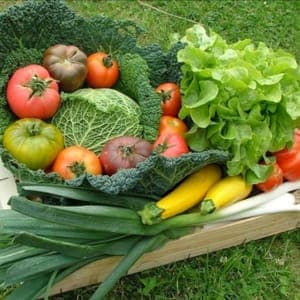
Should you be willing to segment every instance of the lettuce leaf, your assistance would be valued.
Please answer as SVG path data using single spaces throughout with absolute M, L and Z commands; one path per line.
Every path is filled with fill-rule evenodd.
M 233 44 L 229 44 L 220 36 L 214 32 L 205 30 L 201 25 L 195 25 L 187 30 L 181 41 L 187 46 L 178 51 L 177 57 L 182 66 L 183 77 L 181 81 L 182 99 L 182 108 L 179 115 L 183 119 L 188 120 L 191 124 L 187 137 L 189 145 L 194 151 L 203 151 L 209 149 L 217 149 L 229 151 L 232 157 L 227 163 L 228 175 L 244 174 L 249 183 L 256 183 L 264 180 L 269 173 L 268 168 L 259 164 L 261 160 L 268 160 L 267 156 L 269 152 L 278 151 L 292 143 L 294 129 L 299 122 L 300 114 L 300 85 L 299 67 L 293 55 L 281 50 L 274 50 L 261 43 L 256 46 L 249 40 L 239 41 Z

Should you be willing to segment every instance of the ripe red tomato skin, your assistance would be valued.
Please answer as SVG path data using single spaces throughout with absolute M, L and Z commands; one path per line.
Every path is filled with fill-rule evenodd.
M 172 116 L 177 117 L 181 107 L 181 98 L 180 89 L 178 85 L 174 83 L 170 82 L 166 82 L 161 84 L 155 89 L 157 93 L 162 95 L 162 99 L 161 103 L 162 113 L 163 116 Z
M 99 159 L 103 168 L 104 173 L 108 175 L 112 175 L 116 173 L 119 169 L 127 169 L 136 167 L 138 163 L 143 161 L 152 154 L 152 144 L 145 140 L 136 137 L 128 136 L 123 136 L 121 137 L 117 137 L 112 139 L 105 144 L 99 156 Z
M 189 152 L 189 149 L 185 139 L 180 134 L 176 133 L 164 133 L 160 135 L 159 135 L 153 145 L 153 151 L 156 151 L 158 154 L 168 158 L 178 157 L 184 154 Z
M 160 119 L 159 131 L 159 135 L 163 134 L 164 133 L 177 133 L 183 136 L 184 136 L 184 133 L 188 131 L 188 128 L 186 124 L 181 119 L 171 116 L 162 116 Z
M 286 148 L 282 150 L 275 153 L 273 154 L 276 158 L 277 163 L 280 167 L 282 170 L 284 178 L 288 180 L 289 181 L 295 181 L 300 179 L 300 131 L 296 129 L 294 136 L 294 142 L 293 146 L 289 149 Z
M 255 185 L 258 190 L 265 192 L 271 191 L 272 190 L 279 186 L 283 181 L 283 173 L 281 169 L 277 163 L 274 163 L 274 167 L 272 172 L 270 176 L 266 179 L 266 181 L 259 183 Z
M 45 120 L 53 116 L 58 109 L 60 104 L 59 88 L 57 83 L 52 77 L 51 79 L 49 72 L 42 66 L 34 64 L 17 69 L 8 82 L 6 91 L 7 99 L 10 108 L 15 115 L 20 118 L 37 118 Z M 35 76 L 46 84 L 46 86 L 41 95 L 37 94 L 32 94 L 34 90 L 30 84 Z
M 87 72 L 86 81 L 88 85 L 93 88 L 110 88 L 114 86 L 117 81 L 119 77 L 119 67 L 117 61 L 111 58 L 111 56 L 106 53 L 102 52 L 95 52 L 87 57 Z
M 75 146 L 70 146 L 63 149 L 57 156 L 51 168 L 51 172 L 52 171 L 59 174 L 62 178 L 67 179 L 73 179 L 85 173 L 95 175 L 100 175 L 102 172 L 102 168 L 100 163 L 96 154 L 84 147 L 77 145 L 73 145 Z M 79 173 L 76 172 L 76 168 L 81 168 Z

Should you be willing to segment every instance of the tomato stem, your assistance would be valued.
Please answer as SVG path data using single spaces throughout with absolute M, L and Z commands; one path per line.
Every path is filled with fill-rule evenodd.
M 84 163 L 80 161 L 75 161 L 75 162 L 68 166 L 73 174 L 75 174 L 76 177 L 78 177 L 82 175 L 86 172 L 86 169 Z
M 171 92 L 173 91 L 169 91 L 161 90 L 159 93 L 163 102 L 165 102 L 169 100 L 170 100 L 171 96 Z
M 134 149 L 134 145 L 129 145 L 125 146 L 121 146 L 120 149 L 123 157 L 127 157 L 133 154 L 134 152 L 133 147 Z
M 34 75 L 31 80 L 24 85 L 26 87 L 30 88 L 32 91 L 29 97 L 30 98 L 37 95 L 37 96 L 41 96 L 44 92 L 49 86 L 49 84 L 53 81 L 51 80 L 44 80 L 40 78 L 36 75 Z
M 104 57 L 102 61 L 103 61 L 103 65 L 107 68 L 113 67 L 111 66 L 113 65 L 112 56 L 110 55 L 108 55 Z
M 40 132 L 40 125 L 36 123 L 32 123 L 31 125 L 30 123 L 28 127 L 27 125 L 27 132 L 28 132 L 30 136 L 35 136 L 39 134 Z

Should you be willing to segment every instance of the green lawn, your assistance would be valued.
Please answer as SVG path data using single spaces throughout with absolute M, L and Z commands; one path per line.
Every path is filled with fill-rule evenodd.
M 221 299 L 254 299 L 258 300 L 267 299 L 300 299 L 300 267 L 299 263 L 300 251 L 300 231 L 295 230 L 257 241 L 157 268 L 123 278 L 106 299 L 195 299 L 199 300 L 206 299 L 216 300 Z M 219 33 L 229 41 L 233 42 L 242 39 L 249 38 L 257 42 L 262 41 L 272 48 L 282 48 L 294 54 L 299 62 L 300 57 L 299 36 L 299 25 L 296 21 L 300 6 L 300 1 L 294 0 L 205 0 L 201 1 L 175 0 L 138 1 L 114 0 L 68 0 L 67 2 L 77 11 L 86 15 L 102 14 L 115 18 L 133 20 L 146 30 L 140 39 L 140 43 L 148 43 L 157 42 L 167 48 L 175 33 L 182 34 L 195 22 L 199 22 Z M 51 298 L 54 300 L 88 299 L 96 287 L 88 287 Z M 0 1 L 0 7 L 4 8 L 10 4 L 23 1 Z

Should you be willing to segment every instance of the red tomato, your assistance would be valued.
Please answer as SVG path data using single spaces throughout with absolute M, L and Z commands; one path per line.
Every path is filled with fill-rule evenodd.
M 161 155 L 166 157 L 168 158 L 181 156 L 182 154 L 190 152 L 189 151 L 189 149 L 185 139 L 180 134 L 176 133 L 165 133 L 160 135 L 159 135 L 153 146 L 154 151 Z
M 117 81 L 119 77 L 119 68 L 116 60 L 112 59 L 111 55 L 107 54 L 103 52 L 97 52 L 88 56 L 87 61 L 87 75 L 86 79 L 87 83 L 90 87 L 97 88 L 109 88 L 113 86 Z
M 287 149 L 287 148 L 275 153 L 274 154 L 276 158 L 277 163 L 280 167 L 282 170 L 284 178 L 285 178 L 290 181 L 295 181 L 300 179 L 300 131 L 296 129 L 294 136 L 294 143 L 292 147 L 293 148 Z
M 169 116 L 163 116 L 160 118 L 159 135 L 165 133 L 177 133 L 183 136 L 186 131 L 187 133 L 188 128 L 187 126 L 182 120 L 175 117 Z
M 266 181 L 256 184 L 257 189 L 261 190 L 259 191 L 267 192 L 279 186 L 283 181 L 283 173 L 281 169 L 277 163 L 275 163 L 274 166 L 273 170 L 271 174 L 267 179 Z
M 51 78 L 47 70 L 43 66 L 32 64 L 18 69 L 12 76 L 8 82 L 6 94 L 7 94 L 7 99 L 10 109 L 20 118 L 30 118 L 47 119 L 53 116 L 59 107 L 60 103 L 60 97 L 58 83 L 52 78 Z
M 77 177 L 86 173 L 89 174 L 98 175 L 102 173 L 102 168 L 98 158 L 96 154 L 88 149 L 81 146 L 71 146 L 62 150 L 57 156 L 52 166 L 52 171 L 57 173 L 65 179 L 73 179 Z
M 114 138 L 107 142 L 102 149 L 101 153 L 99 157 L 102 166 L 105 174 L 111 175 L 115 173 L 120 169 L 124 169 L 133 168 L 139 163 L 143 161 L 152 154 L 152 145 L 147 141 L 136 137 L 128 136 L 123 136 Z
M 156 92 L 160 94 L 162 98 L 161 104 L 162 110 L 162 114 L 165 116 L 172 116 L 177 117 L 180 109 L 181 107 L 181 99 L 180 88 L 174 83 L 168 82 L 160 84 L 156 89 Z

